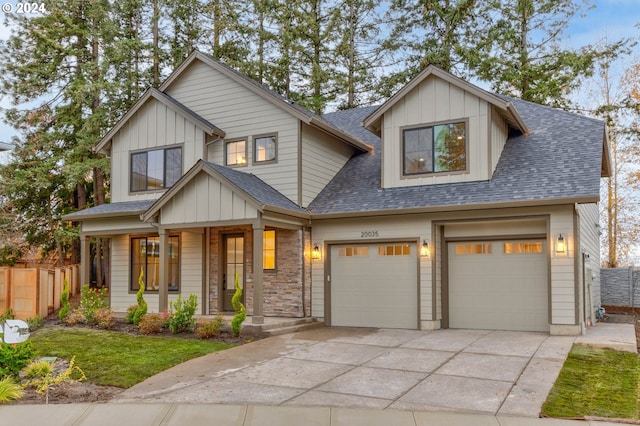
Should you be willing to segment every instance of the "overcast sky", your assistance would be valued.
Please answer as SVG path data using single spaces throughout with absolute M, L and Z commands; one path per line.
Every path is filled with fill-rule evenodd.
M 591 0 L 597 7 L 587 13 L 586 17 L 582 19 L 576 18 L 570 23 L 568 43 L 573 46 L 579 46 L 589 44 L 594 44 L 604 39 L 615 40 L 620 38 L 640 35 L 640 29 L 636 27 L 640 20 L 640 0 Z M 0 122 L 0 142 L 10 142 L 11 138 L 15 135 L 15 131 L 5 124 Z M 3 25 L 0 28 L 0 39 L 7 39 L 10 30 Z M 15 8 L 16 0 L 0 0 L 1 5 L 11 4 Z M 640 47 L 636 47 L 636 52 L 633 62 L 640 62 Z M 0 108 L 9 106 L 8 99 L 1 99 Z M 7 154 L 0 154 L 0 162 L 4 159 Z M 624 68 L 624 64 L 622 64 L 620 69 Z

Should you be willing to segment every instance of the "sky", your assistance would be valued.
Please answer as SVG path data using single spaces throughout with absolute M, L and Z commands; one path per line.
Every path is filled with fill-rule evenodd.
M 570 23 L 565 37 L 568 44 L 572 46 L 581 46 L 589 44 L 595 44 L 603 40 L 616 40 L 623 37 L 640 37 L 640 28 L 636 27 L 640 22 L 640 0 L 592 0 L 591 2 L 596 7 L 586 13 L 584 18 L 575 17 Z M 0 142 L 10 142 L 12 137 L 17 133 L 4 123 L 0 121 Z M 6 7 L 16 8 L 16 0 L 0 0 L 2 11 Z M 640 46 L 636 46 L 634 56 L 626 61 L 640 62 Z M 0 39 L 7 39 L 10 30 L 3 25 L 0 28 Z M 10 106 L 8 99 L 0 99 L 0 108 L 6 108 Z M 0 153 L 0 162 L 6 161 L 8 153 Z M 618 71 L 625 69 L 625 62 L 618 65 Z M 0 19 L 4 13 L 0 11 Z

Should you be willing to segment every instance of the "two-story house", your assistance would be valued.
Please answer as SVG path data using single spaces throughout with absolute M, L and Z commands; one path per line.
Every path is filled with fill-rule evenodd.
M 90 237 L 111 238 L 111 308 L 121 312 L 134 303 L 139 273 L 144 272 L 149 311 L 163 311 L 177 295 L 197 294 L 201 315 L 230 310 L 236 275 L 244 289 L 244 303 L 255 324 L 266 316 L 315 317 L 329 325 L 418 329 L 463 328 L 542 331 L 557 334 L 581 334 L 599 305 L 599 268 L 598 207 L 600 178 L 609 174 L 608 144 L 603 122 L 562 111 L 491 94 L 431 65 L 380 107 L 366 107 L 317 116 L 200 52 L 195 52 L 157 89 L 150 89 L 94 148 L 111 157 L 112 203 L 73 213 L 67 219 L 81 222 L 82 282 L 88 282 Z

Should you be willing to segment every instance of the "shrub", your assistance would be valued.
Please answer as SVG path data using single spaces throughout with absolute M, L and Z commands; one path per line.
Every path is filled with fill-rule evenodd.
M 41 316 L 37 315 L 33 317 L 26 319 L 26 323 L 28 324 L 29 328 L 30 331 L 34 331 L 40 328 L 44 325 L 44 320 Z
M 183 300 L 180 294 L 175 302 L 171 301 L 169 302 L 170 308 L 170 313 L 168 325 L 172 333 L 191 332 L 195 329 L 195 321 L 194 317 L 197 306 L 197 297 L 195 294 L 191 294 L 187 300 L 183 301 Z
M 32 361 L 24 368 L 23 372 L 25 379 L 32 379 L 45 376 L 53 373 L 53 369 L 50 362 L 42 360 L 37 361 Z
M 103 308 L 96 311 L 94 315 L 95 322 L 98 327 L 104 329 L 111 329 L 115 324 L 115 320 L 114 315 L 112 310 L 107 308 Z
M 64 285 L 64 289 L 61 295 L 61 307 L 58 313 L 58 316 L 61 321 L 64 321 L 70 311 L 69 292 L 70 294 L 69 283 L 65 278 Z
M 132 305 L 128 307 L 126 312 L 125 319 L 125 323 L 130 324 L 134 324 L 133 320 L 135 313 L 138 309 L 138 305 L 136 304 L 137 305 Z
M 225 321 L 221 313 L 218 313 L 215 318 L 208 321 L 202 323 L 197 326 L 196 333 L 200 339 L 205 339 L 214 337 L 218 335 L 225 324 Z
M 81 290 L 81 300 L 79 309 L 84 316 L 88 324 L 95 324 L 95 320 L 94 316 L 96 311 L 100 309 L 108 308 L 108 303 L 106 297 L 107 288 L 97 289 L 91 289 L 89 285 L 85 284 Z
M 48 405 L 49 388 L 54 385 L 66 382 L 74 382 L 86 380 L 86 377 L 83 371 L 75 365 L 75 356 L 70 360 L 68 369 L 56 374 L 50 366 L 48 369 L 43 365 L 42 366 L 43 361 L 39 361 L 34 364 L 40 364 L 35 366 L 32 368 L 28 367 L 26 368 L 32 372 L 33 377 L 25 383 L 25 387 L 34 387 L 37 393 L 45 396 L 45 400 Z M 77 380 L 70 377 L 75 370 L 81 376 Z
M 153 334 L 158 334 L 162 328 L 166 326 L 168 320 L 167 316 L 155 313 L 151 313 L 143 315 L 138 326 L 141 333 L 146 335 Z
M 6 377 L 0 381 L 0 403 L 5 403 L 16 400 L 20 399 L 24 395 L 24 391 L 21 385 L 17 383 L 10 377 Z
M 235 292 L 232 298 L 232 305 L 234 309 L 235 313 L 232 319 L 231 326 L 232 332 L 235 337 L 240 336 L 242 324 L 246 317 L 246 310 L 244 306 L 241 302 L 242 294 L 242 289 L 239 284 L 239 276 L 236 272 L 235 279 Z
M 18 377 L 20 370 L 26 366 L 36 354 L 30 342 L 27 341 L 19 344 L 12 344 L 0 343 L 0 379 L 9 376 Z
M 4 323 L 7 319 L 15 319 L 14 313 L 11 307 L 8 307 L 6 311 L 1 315 L 0 316 L 0 322 Z
M 74 325 L 83 324 L 87 322 L 85 317 L 83 313 L 78 310 L 74 310 L 69 313 L 66 317 L 64 321 L 65 324 L 70 325 Z
M 137 298 L 137 308 L 133 316 L 133 324 L 139 325 L 141 319 L 143 315 L 147 314 L 147 304 L 144 298 L 145 285 L 143 279 L 143 269 L 141 268 L 140 274 L 138 279 L 139 289 L 136 296 Z

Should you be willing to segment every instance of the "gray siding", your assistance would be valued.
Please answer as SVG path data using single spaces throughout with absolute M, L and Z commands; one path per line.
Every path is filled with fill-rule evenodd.
M 131 151 L 159 148 L 165 146 L 182 145 L 182 174 L 194 165 L 196 161 L 202 157 L 204 138 L 204 132 L 179 114 L 151 97 L 148 102 L 129 120 L 113 138 L 111 157 L 111 178 L 112 202 L 117 202 L 159 198 L 162 192 L 129 193 L 130 165 L 130 155 Z
M 602 303 L 601 298 L 600 258 L 599 216 L 599 209 L 597 204 L 593 203 L 589 204 L 581 204 L 576 207 L 580 215 L 580 228 L 581 248 L 582 252 L 588 255 L 588 259 L 584 265 L 586 274 L 591 276 L 586 278 L 588 283 L 591 278 L 591 305 L 589 313 L 593 320 L 595 317 L 595 312 Z
M 298 196 L 298 120 L 269 101 L 245 88 L 235 81 L 197 59 L 182 75 L 167 88 L 166 92 L 184 105 L 224 131 L 227 139 L 246 138 L 248 145 L 248 166 L 240 167 L 242 171 L 253 173 L 296 203 Z M 277 163 L 253 165 L 253 136 L 277 133 Z M 224 165 L 224 142 L 219 140 L 211 143 L 207 151 L 206 160 Z
M 334 139 L 330 136 L 316 129 L 303 124 L 302 129 L 302 170 L 301 174 L 302 182 L 302 206 L 306 207 L 318 194 L 344 165 L 354 152 L 353 149 Z

